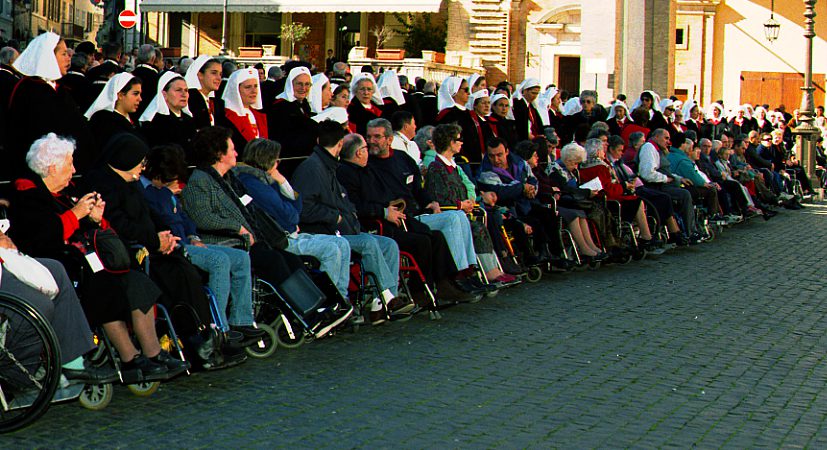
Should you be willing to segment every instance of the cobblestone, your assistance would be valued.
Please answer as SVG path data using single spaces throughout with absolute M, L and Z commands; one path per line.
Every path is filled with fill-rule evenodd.
M 712 243 L 671 252 L 630 265 L 546 277 L 538 284 L 521 286 L 474 305 L 463 305 L 444 311 L 444 320 L 432 322 L 421 316 L 404 323 L 364 329 L 306 345 L 296 350 L 280 349 L 270 360 L 250 361 L 236 369 L 176 379 L 148 398 L 137 398 L 119 386 L 109 407 L 101 412 L 86 411 L 76 402 L 56 405 L 32 427 L 0 438 L 0 447 L 205 448 L 234 446 L 238 448 L 475 447 L 541 448 L 558 447 L 827 447 L 827 388 L 824 256 L 827 249 L 827 205 L 814 205 L 800 212 L 785 212 L 768 223 L 754 221 L 727 231 Z

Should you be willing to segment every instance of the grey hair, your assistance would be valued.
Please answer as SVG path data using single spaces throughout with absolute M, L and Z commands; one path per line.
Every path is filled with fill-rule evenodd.
M 18 54 L 17 50 L 12 47 L 7 46 L 0 49 L 0 63 L 8 65 L 12 64 L 12 63 Z
M 719 140 L 713 140 L 712 143 L 712 151 L 715 151 L 717 154 L 717 150 L 723 145 L 721 141 Z
M 418 146 L 421 151 L 424 152 L 429 149 L 427 141 L 432 140 L 433 134 L 435 127 L 432 125 L 426 125 L 418 130 L 413 140 Z
M 405 75 L 398 75 L 398 79 L 401 86 L 406 86 L 409 84 L 409 80 L 407 76 Z
M 348 64 L 340 61 L 341 62 L 336 62 L 333 66 L 333 74 L 339 77 L 344 77 L 346 74 L 348 68 Z
M 393 130 L 391 124 L 387 119 L 381 118 L 377 118 L 369 121 L 367 124 L 365 129 L 374 128 L 383 128 L 385 133 L 385 137 L 389 137 L 393 135 Z
M 139 47 L 138 53 L 136 57 L 136 62 L 139 64 L 144 64 L 148 63 L 154 59 L 156 55 L 155 47 L 150 44 L 144 44 Z
M 432 81 L 427 81 L 424 86 L 423 88 L 423 92 L 426 93 L 436 93 L 436 83 Z
M 629 144 L 632 145 L 641 139 L 645 139 L 646 135 L 642 132 L 637 131 L 632 133 L 631 133 L 629 137 Z
M 48 168 L 51 166 L 62 166 L 66 157 L 73 154 L 75 148 L 75 144 L 74 140 L 57 136 L 55 133 L 49 133 L 33 142 L 26 156 L 26 162 L 29 168 L 40 177 L 44 177 L 48 176 Z
M 591 159 L 596 157 L 598 152 L 603 146 L 603 141 L 598 138 L 594 138 L 586 140 L 584 148 L 587 158 Z
M 267 77 L 268 79 L 277 80 L 278 80 L 284 77 L 284 74 L 282 69 L 278 66 L 271 66 L 268 70 Z
M 564 146 L 561 150 L 561 161 L 575 161 L 579 164 L 585 160 L 585 151 L 583 147 L 576 143 L 572 142 Z
M 186 75 L 186 73 L 194 61 L 193 59 L 188 57 L 183 57 L 179 62 L 177 73 L 181 74 L 182 76 Z
M 355 155 L 359 148 L 363 146 L 365 142 L 364 138 L 360 135 L 356 133 L 351 133 L 344 137 L 342 146 L 339 157 L 343 160 L 349 161 L 353 159 Z
M 592 97 L 595 101 L 596 104 L 598 98 L 598 94 L 596 91 L 592 90 L 583 90 L 580 95 L 579 97 L 582 104 L 584 97 Z

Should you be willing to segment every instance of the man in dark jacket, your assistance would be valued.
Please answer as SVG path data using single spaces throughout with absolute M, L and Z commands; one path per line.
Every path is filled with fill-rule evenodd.
M 331 120 L 320 122 L 318 144 L 309 157 L 298 166 L 293 175 L 291 183 L 302 198 L 302 209 L 300 219 L 300 228 L 305 232 L 339 235 L 348 241 L 352 249 L 359 253 L 366 270 L 377 276 L 384 302 L 391 313 L 409 314 L 414 308 L 413 304 L 398 296 L 399 247 L 391 238 L 361 232 L 355 206 L 350 201 L 344 188 L 336 178 L 336 170 L 345 132 L 341 125 Z M 386 315 L 383 302 L 376 298 L 370 304 L 370 319 L 373 324 L 384 323 Z
M 337 171 L 337 177 L 348 193 L 349 198 L 355 206 L 361 220 L 375 220 L 377 225 L 381 225 L 382 234 L 395 240 L 402 250 L 411 254 L 421 269 L 429 285 L 433 286 L 435 280 L 440 299 L 456 301 L 471 301 L 476 298 L 466 294 L 452 285 L 451 280 L 458 272 L 454 264 L 445 237 L 439 231 L 434 231 L 414 217 L 408 218 L 389 194 L 378 186 L 373 170 L 368 167 L 368 147 L 361 135 L 351 134 L 345 137 L 341 154 L 342 162 Z M 428 299 L 421 295 L 414 295 L 419 305 L 426 306 Z

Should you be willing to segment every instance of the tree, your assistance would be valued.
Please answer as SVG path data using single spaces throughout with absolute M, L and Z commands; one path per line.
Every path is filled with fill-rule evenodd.
M 311 28 L 301 23 L 292 23 L 288 24 L 282 24 L 280 38 L 285 39 L 289 42 L 290 48 L 289 56 L 292 56 L 295 52 L 295 45 L 305 39 L 310 34 Z
M 371 34 L 376 37 L 377 41 L 377 49 L 383 49 L 387 42 L 397 35 L 396 31 L 386 25 L 384 25 L 375 27 L 371 30 Z
M 432 14 L 418 14 L 420 15 L 407 14 L 407 17 L 401 14 L 397 13 L 393 15 L 402 24 L 405 29 L 405 40 L 404 47 L 408 56 L 414 58 L 421 57 L 421 50 L 430 50 L 444 53 L 447 39 L 447 25 L 444 21 L 437 23 L 432 22 Z

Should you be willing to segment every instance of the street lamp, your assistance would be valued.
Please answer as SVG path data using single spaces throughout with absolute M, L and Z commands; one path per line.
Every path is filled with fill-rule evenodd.
M 813 52 L 813 39 L 815 35 L 814 27 L 816 14 L 815 9 L 816 0 L 804 0 L 805 8 L 804 16 L 805 20 L 804 36 L 806 43 L 804 85 L 799 117 L 799 123 L 793 132 L 798 138 L 798 147 L 800 151 L 801 163 L 808 177 L 813 180 L 815 173 L 815 155 L 814 148 L 816 136 L 820 133 L 814 125 L 815 117 L 813 93 L 815 89 L 812 82 Z M 814 182 L 812 186 L 820 186 L 819 182 Z
M 780 31 L 780 23 L 774 19 L 774 0 L 772 0 L 771 5 L 771 15 L 768 21 L 764 23 L 764 30 L 766 39 L 772 44 L 778 38 Z
M 226 46 L 227 15 L 228 0 L 223 1 L 222 29 L 221 42 L 221 46 L 220 55 L 227 55 L 228 53 Z

